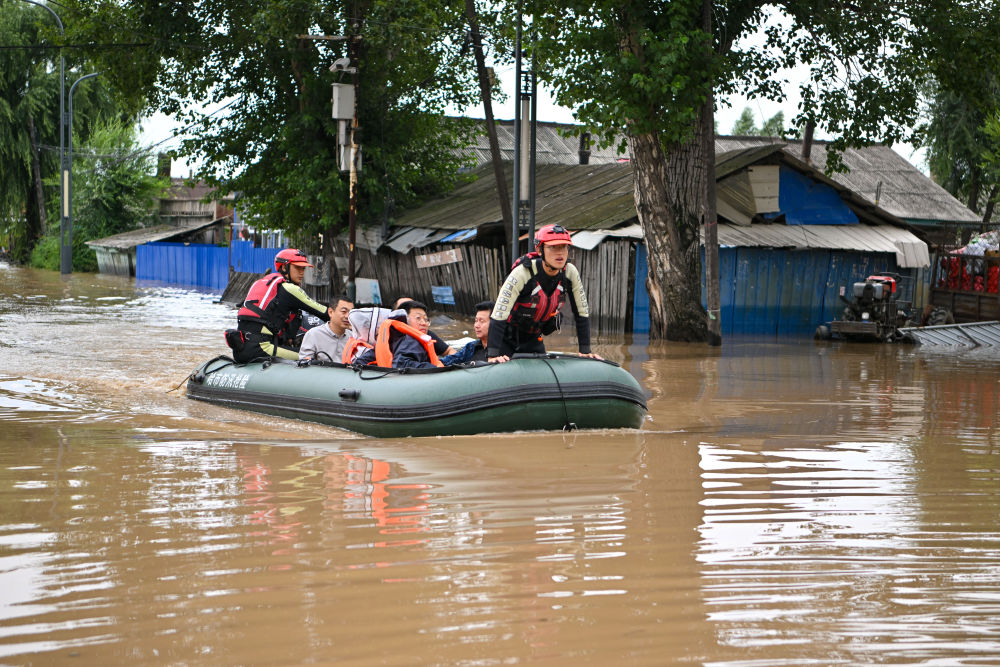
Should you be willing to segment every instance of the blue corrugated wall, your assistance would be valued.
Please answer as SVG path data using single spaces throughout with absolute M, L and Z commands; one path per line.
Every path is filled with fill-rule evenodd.
M 894 255 L 885 253 L 871 254 L 842 251 L 810 250 L 784 250 L 746 247 L 742 248 L 720 248 L 720 284 L 721 330 L 723 335 L 746 334 L 791 336 L 812 335 L 817 326 L 838 317 L 844 307 L 838 296 L 840 289 L 873 274 L 897 270 Z M 636 278 L 633 317 L 634 333 L 649 333 L 649 298 L 646 290 L 647 260 L 644 244 L 639 244 L 636 263 Z M 703 278 L 702 303 L 706 303 Z
M 252 241 L 234 241 L 230 248 L 203 244 L 165 243 L 151 243 L 138 246 L 136 258 L 136 279 L 164 282 L 174 284 L 223 291 L 228 283 L 230 266 L 237 272 L 263 273 L 273 270 L 274 255 L 281 249 L 271 248 L 255 248 Z
M 284 248 L 255 248 L 252 241 L 233 241 L 231 248 L 230 264 L 234 271 L 241 272 L 261 273 L 274 271 L 274 256 Z

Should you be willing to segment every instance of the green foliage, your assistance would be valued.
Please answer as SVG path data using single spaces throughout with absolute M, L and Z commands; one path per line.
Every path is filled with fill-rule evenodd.
M 442 123 L 439 116 L 449 103 L 464 106 L 477 98 L 471 55 L 460 52 L 465 31 L 464 0 L 368 0 L 346 3 L 256 0 L 178 0 L 168 2 L 69 0 L 69 5 L 84 18 L 74 26 L 74 39 L 149 40 L 150 46 L 127 55 L 111 50 L 99 56 L 118 86 L 150 100 L 153 108 L 195 125 L 186 135 L 179 154 L 205 158 L 198 176 L 224 190 L 242 192 L 242 202 L 263 226 L 284 229 L 300 237 L 342 228 L 348 219 L 348 178 L 338 170 L 337 123 L 331 117 L 331 83 L 352 81 L 350 75 L 329 72 L 329 66 L 356 44 L 359 67 L 358 117 L 361 125 L 364 163 L 359 182 L 358 220 L 363 224 L 378 224 L 394 209 L 450 188 L 457 182 L 460 159 L 454 149 L 463 143 L 461 124 Z M 301 35 L 356 35 L 359 40 L 321 41 Z M 191 104 L 202 105 L 213 114 L 189 110 Z
M 97 271 L 96 254 L 85 242 L 146 226 L 155 221 L 157 198 L 170 181 L 155 177 L 155 161 L 150 151 L 138 145 L 134 125 L 114 119 L 95 123 L 89 138 L 82 147 L 74 147 L 73 166 L 73 252 L 72 271 Z M 54 233 L 41 239 L 31 256 L 31 264 L 39 268 L 59 269 L 59 241 L 58 223 L 52 227 Z M 48 185 L 58 188 L 59 174 L 48 180 Z M 58 201 L 50 214 L 50 218 L 58 221 Z
M 57 234 L 44 236 L 39 240 L 31 251 L 29 265 L 35 268 L 51 270 L 56 271 L 60 270 L 60 242 L 58 232 Z
M 59 50 L 28 47 L 50 44 L 61 39 L 53 16 L 42 8 L 21 2 L 0 2 L 0 43 L 8 47 L 0 51 L 0 235 L 9 240 L 15 261 L 28 261 L 33 243 L 44 231 L 40 222 L 32 163 L 37 158 L 42 178 L 55 176 L 59 169 Z M 93 119 L 100 114 L 115 114 L 115 107 L 109 91 L 99 80 L 90 80 L 78 86 L 74 98 L 74 132 L 76 141 L 88 138 Z M 59 187 L 50 177 L 51 186 L 43 189 L 45 208 L 58 215 Z M 68 54 L 66 61 L 66 91 L 80 75 L 75 58 Z M 58 218 L 50 215 L 47 220 L 48 227 L 58 226 Z M 29 130 L 33 125 L 35 132 L 34 142 Z
M 546 63 L 540 70 L 542 78 L 555 88 L 559 102 L 575 109 L 579 119 L 594 129 L 657 133 L 665 148 L 692 139 L 692 126 L 710 90 L 719 98 L 732 93 L 780 102 L 786 98 L 785 69 L 803 63 L 809 65 L 808 76 L 799 86 L 803 103 L 790 125 L 799 126 L 815 120 L 818 129 L 832 136 L 833 154 L 847 146 L 879 141 L 891 144 L 912 138 L 912 129 L 917 119 L 919 87 L 934 59 L 951 57 L 945 50 L 957 28 L 948 17 L 954 3 L 905 1 L 888 5 L 870 0 L 848 6 L 800 0 L 784 1 L 778 10 L 767 10 L 755 0 L 711 4 L 712 28 L 707 33 L 699 12 L 704 3 L 691 0 L 667 3 L 651 0 L 597 1 L 560 0 L 548 4 L 533 17 L 540 30 L 539 53 Z M 980 15 L 970 8 L 966 15 Z M 834 154 L 831 167 L 839 164 Z
M 730 134 L 737 136 L 748 136 L 753 134 L 757 131 L 755 118 L 753 113 L 749 107 L 745 107 L 740 117 L 734 124 Z
M 927 161 L 932 177 L 948 191 L 966 203 L 971 209 L 984 215 L 984 222 L 988 222 L 1000 194 L 1000 162 L 994 157 L 1000 154 L 1000 136 L 992 129 L 1000 111 L 1000 14 L 996 11 L 979 16 L 967 5 L 956 5 L 953 20 L 959 21 L 955 28 L 940 35 L 937 48 L 949 50 L 951 57 L 932 61 L 932 77 L 925 88 L 926 105 L 924 122 L 920 127 L 920 141 L 927 149 Z
M 743 111 L 739 119 L 735 122 L 731 132 L 735 136 L 756 136 L 779 137 L 783 135 L 785 131 L 784 124 L 784 112 L 780 111 L 764 122 L 760 128 L 757 127 L 754 115 L 750 108 L 746 107 Z
M 74 149 L 73 190 L 73 213 L 74 239 L 92 240 L 132 230 L 153 223 L 156 215 L 156 198 L 169 184 L 168 179 L 157 179 L 155 159 L 150 151 L 138 145 L 133 125 L 114 120 L 96 122 L 90 137 L 83 147 Z
M 979 200 L 978 193 L 971 190 L 979 190 L 984 182 L 991 180 L 983 153 L 989 151 L 992 143 L 986 128 L 987 118 L 982 110 L 973 106 L 962 96 L 939 89 L 931 97 L 927 107 L 928 120 L 923 127 L 923 143 L 928 147 L 927 162 L 933 179 L 955 196 L 979 209 L 979 201 L 972 202 L 970 198 Z M 996 143 L 991 148 L 998 149 Z M 996 181 L 996 173 L 992 179 Z
M 60 245 L 58 233 L 45 236 L 38 240 L 31 252 L 29 265 L 35 268 L 57 271 L 61 269 L 60 258 Z M 72 272 L 97 272 L 98 266 L 95 251 L 85 244 L 87 239 L 79 235 L 74 234 L 72 256 Z

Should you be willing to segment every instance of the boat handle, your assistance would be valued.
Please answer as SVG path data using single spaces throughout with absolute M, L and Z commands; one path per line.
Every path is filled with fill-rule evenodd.
M 356 389 L 345 389 L 347 388 L 339 390 L 339 396 L 344 400 L 357 401 L 360 395 L 360 390 Z

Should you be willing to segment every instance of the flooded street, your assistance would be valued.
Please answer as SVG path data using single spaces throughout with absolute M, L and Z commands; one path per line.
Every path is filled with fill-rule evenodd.
M 233 309 L 213 303 L 218 296 L 106 276 L 56 274 L 0 265 L 0 664 L 369 664 L 390 665 L 611 664 L 740 666 L 897 664 L 1000 665 L 1000 350 L 943 353 L 903 346 L 733 339 L 721 346 L 601 341 L 594 350 L 626 367 L 649 392 L 649 417 L 641 430 L 560 432 L 380 440 L 322 426 L 238 411 L 186 399 L 182 382 L 201 361 L 226 352 L 221 331 L 236 322 Z M 472 328 L 469 321 L 432 323 L 447 338 Z M 556 339 L 550 349 L 573 349 L 568 339 Z

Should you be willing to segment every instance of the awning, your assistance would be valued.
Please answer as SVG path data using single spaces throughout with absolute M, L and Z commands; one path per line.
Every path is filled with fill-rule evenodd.
M 853 250 L 865 252 L 895 253 L 897 265 L 902 268 L 916 268 L 930 266 L 928 245 L 908 230 L 888 225 L 855 224 L 851 225 L 809 225 L 753 224 L 748 226 L 720 223 L 718 227 L 719 246 L 729 247 L 819 248 L 838 250 Z
M 572 236 L 573 246 L 587 250 L 591 250 L 598 246 L 607 237 L 643 239 L 642 229 L 639 224 L 635 224 L 611 230 L 605 229 L 580 231 Z
M 443 238 L 453 234 L 453 230 L 444 230 L 404 227 L 391 237 L 385 244 L 400 254 L 406 254 L 411 250 L 415 248 L 421 248 L 439 241 Z

